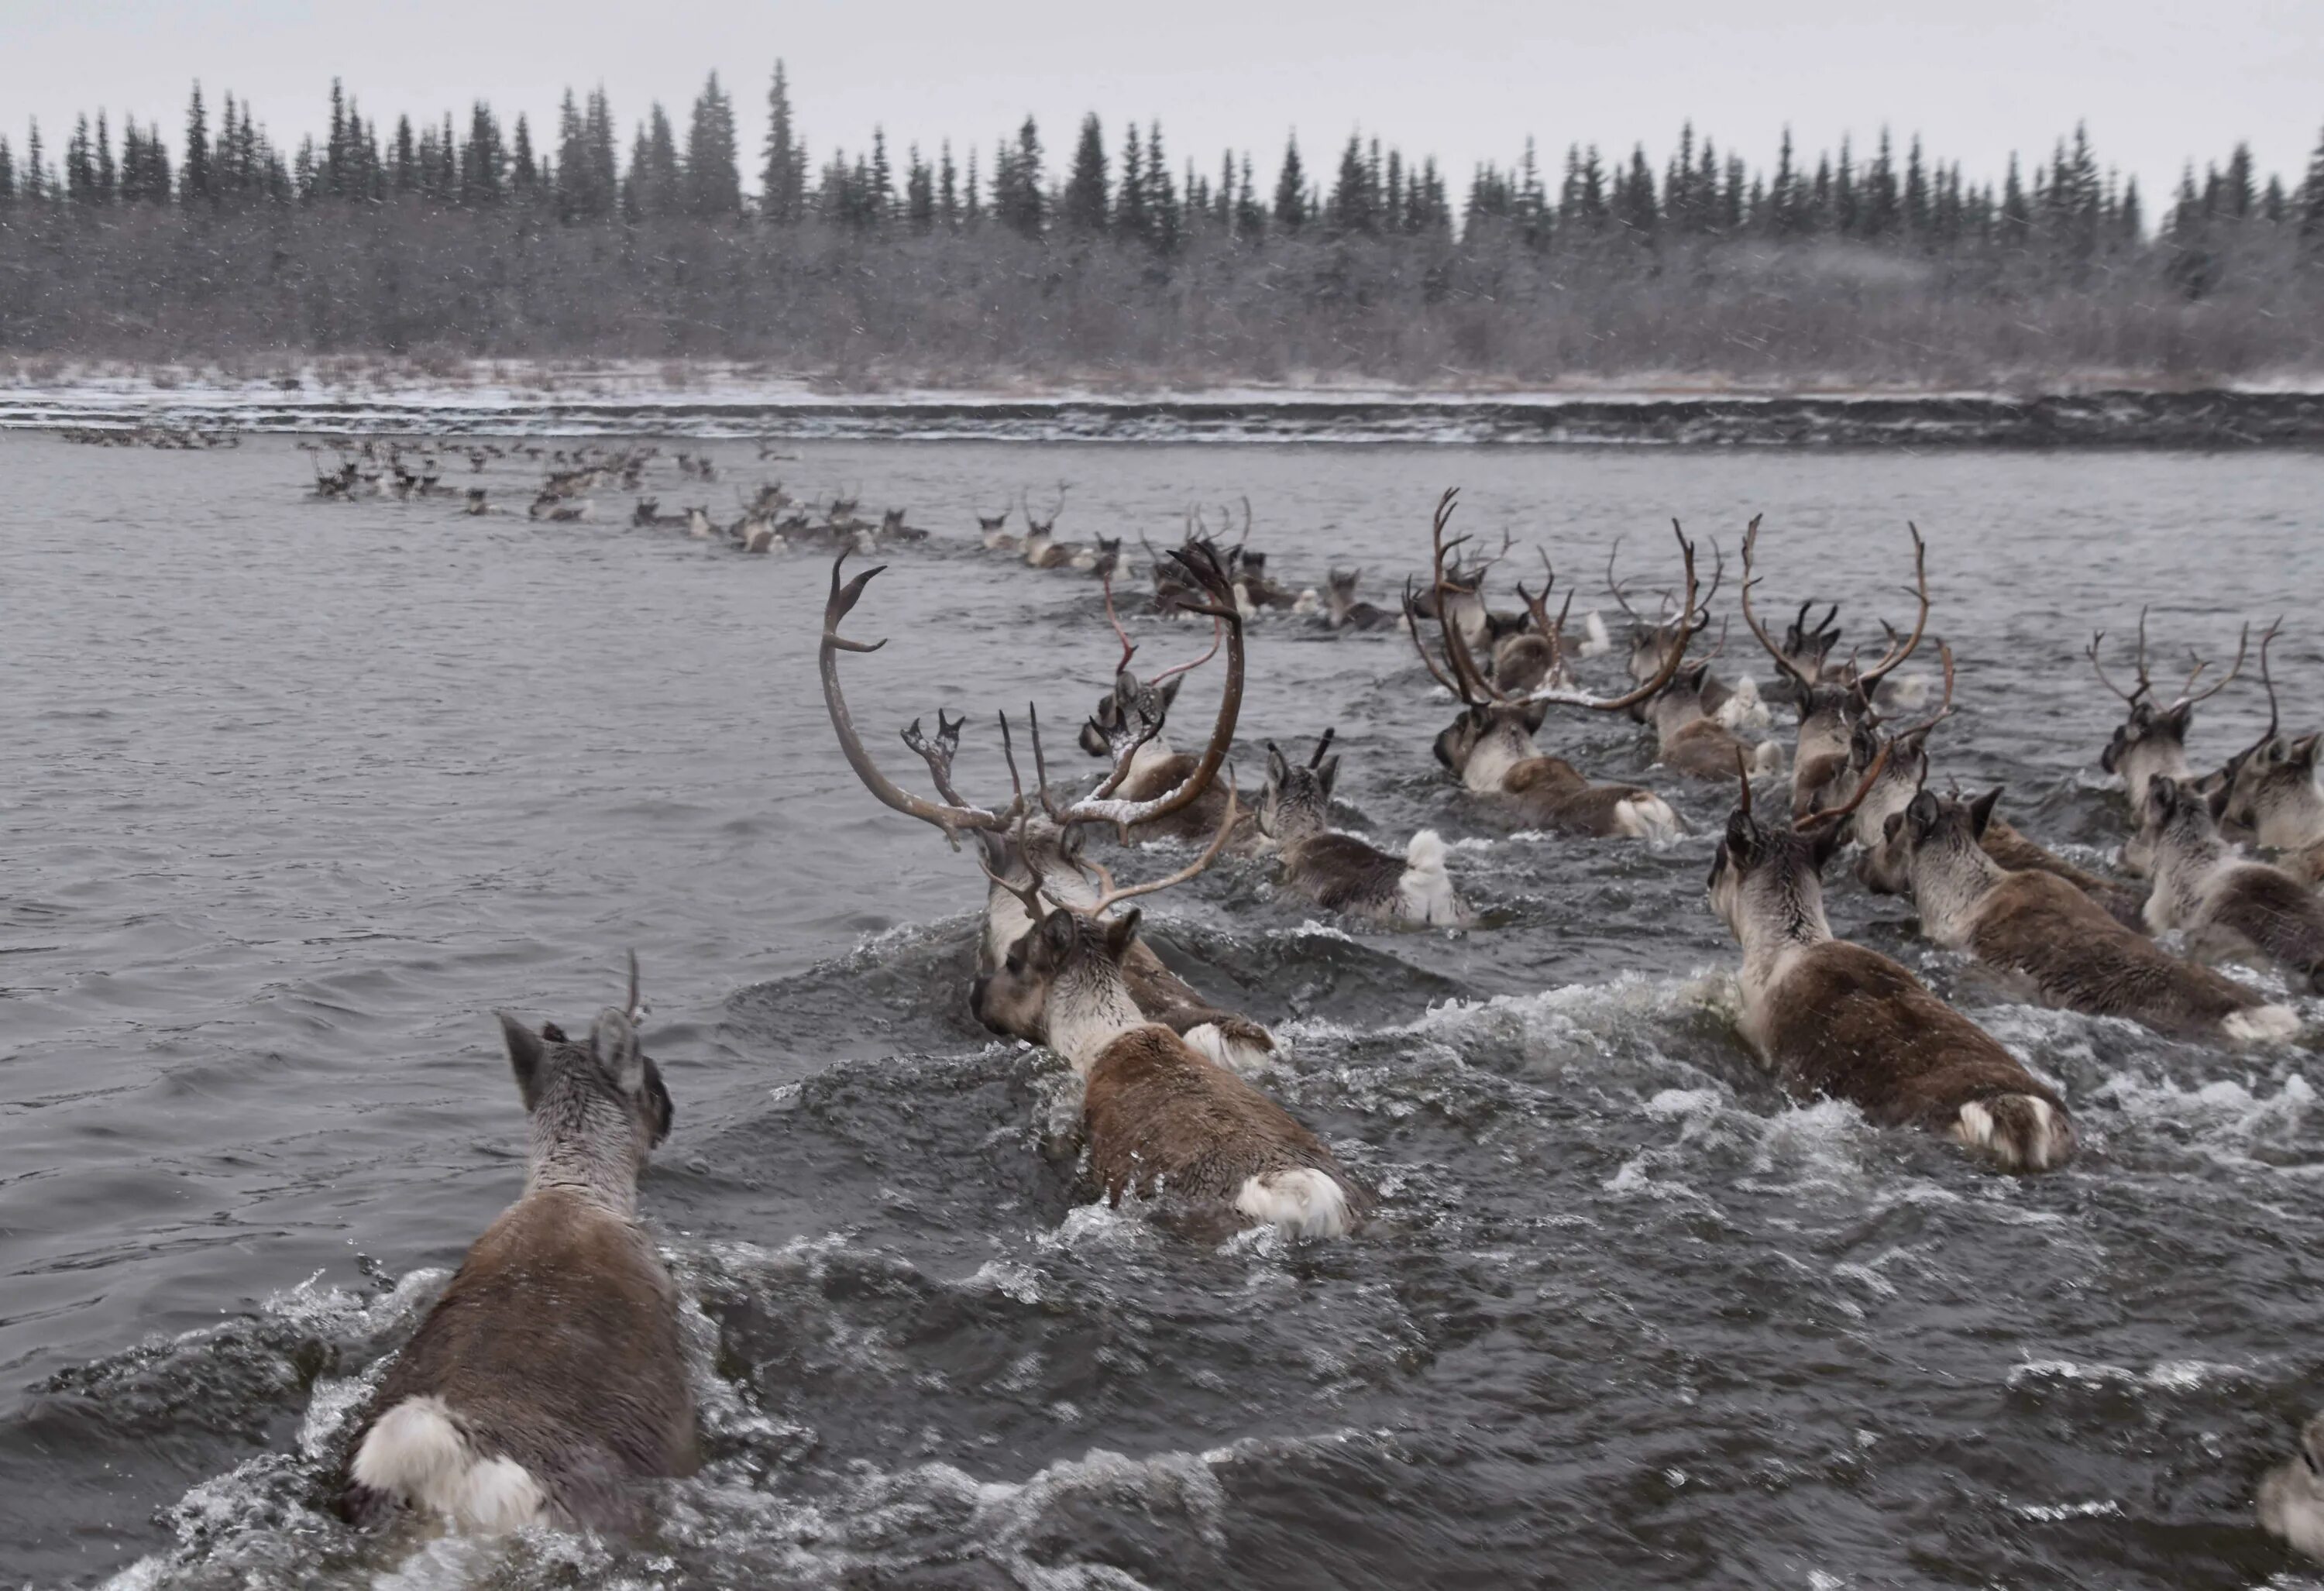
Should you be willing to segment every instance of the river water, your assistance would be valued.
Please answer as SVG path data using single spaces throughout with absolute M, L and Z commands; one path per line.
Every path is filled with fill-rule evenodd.
M 1468 805 L 1427 754 L 1450 711 L 1399 637 L 1330 636 L 1289 616 L 1254 624 L 1240 768 L 1336 725 L 1349 822 L 1391 843 L 1434 825 L 1488 924 L 1468 933 L 1384 931 L 1326 919 L 1241 860 L 1148 903 L 1157 941 L 1211 995 L 1277 1025 L 1290 1053 L 1263 1082 L 1386 1192 L 1383 1218 L 1346 1242 L 1194 1244 L 1087 1201 L 1073 1178 L 1071 1076 L 1047 1053 L 990 1039 L 963 1009 L 982 879 L 932 832 L 873 805 L 837 757 L 812 673 L 826 566 L 625 528 L 629 500 L 601 494 L 594 525 L 462 517 L 446 501 L 309 501 L 310 456 L 279 437 L 203 455 L 97 448 L 0 433 L 0 717 L 14 749 L 0 807 L 0 1584 L 157 1586 L 2259 1586 L 2311 1583 L 2251 1522 L 2253 1487 L 2324 1396 L 2313 1254 L 2324 1216 L 2312 1051 L 2232 1053 L 2029 1006 L 1912 936 L 1910 911 L 1831 873 L 1834 924 L 1915 966 L 2070 1098 L 2086 1153 L 2063 1174 L 2013 1181 L 1835 1105 L 1795 1107 L 1757 1072 L 1731 1031 L 1737 953 L 1701 893 L 1729 790 L 1663 778 L 1628 722 L 1563 714 L 1542 738 L 1594 773 L 1655 783 L 1698 831 L 1665 849 L 1511 834 Z M 846 665 L 858 719 L 886 731 L 942 705 L 971 713 L 963 782 L 1002 786 L 991 712 L 1035 699 L 1057 725 L 1088 711 L 1118 652 L 1088 577 L 1033 572 L 974 548 L 973 511 L 1069 483 L 1060 534 L 1176 537 L 1191 503 L 1252 502 L 1252 540 L 1292 584 L 1360 562 L 1377 602 L 1424 558 L 1428 507 L 1458 483 L 1467 529 L 1545 544 L 1591 605 L 1612 537 L 1646 585 L 1668 579 L 1670 515 L 1729 547 L 1758 510 L 1770 600 L 1836 597 L 1857 639 L 1907 612 L 1904 520 L 1920 523 L 1963 710 L 1936 738 L 1941 773 L 2008 785 L 2005 814 L 2086 862 L 2120 841 L 2119 797 L 2096 761 L 2116 714 L 2080 656 L 2094 624 L 2126 633 L 2149 599 L 2159 650 L 2225 652 L 2244 618 L 2294 610 L 2275 663 L 2295 705 L 2319 668 L 2317 455 L 799 444 L 774 461 L 724 442 L 716 487 L 651 474 L 665 508 L 779 476 L 813 496 L 852 484 L 936 533 L 894 556 L 849 628 L 893 643 Z M 328 1465 L 366 1384 L 521 1179 L 524 1123 L 490 1011 L 586 1023 L 635 947 L 678 1123 L 642 1192 L 687 1298 L 709 1458 L 641 1544 L 353 1536 L 327 1513 Z M 2200 711 L 2198 761 L 2233 750 L 2265 715 L 2254 688 Z M 1140 664 L 1194 656 L 1203 632 L 1139 615 Z M 1181 700 L 1182 740 L 1216 700 L 1214 667 Z M 540 466 L 497 464 L 483 480 L 513 501 Z M 1738 624 L 1726 661 L 1766 676 Z

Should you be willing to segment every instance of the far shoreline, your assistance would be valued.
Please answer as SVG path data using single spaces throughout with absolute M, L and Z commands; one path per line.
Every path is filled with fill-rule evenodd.
M 98 433 L 155 429 L 300 435 L 513 435 L 803 441 L 990 441 L 1031 443 L 1395 443 L 1461 445 L 1837 447 L 2304 447 L 2324 445 L 2324 373 L 2214 384 L 2153 382 L 2117 372 L 1939 388 L 1812 381 L 1771 384 L 1660 373 L 1529 386 L 1491 381 L 1423 388 L 1325 379 L 1208 385 L 1015 380 L 977 386 L 799 375 L 745 363 L 562 360 L 253 359 L 228 365 L 73 362 L 22 356 L 0 361 L 0 428 Z

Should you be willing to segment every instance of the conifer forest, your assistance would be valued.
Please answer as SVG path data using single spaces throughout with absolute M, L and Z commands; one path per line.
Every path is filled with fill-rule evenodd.
M 461 115 L 377 117 L 333 83 L 326 130 L 286 148 L 233 95 L 194 88 L 177 128 L 97 113 L 0 139 L 0 355 L 254 365 L 289 356 L 733 359 L 852 383 L 1370 382 L 1431 388 L 1657 376 L 1766 383 L 2029 383 L 2089 379 L 2168 384 L 2259 379 L 2324 367 L 2324 143 L 2302 172 L 2263 173 L 2243 146 L 2191 158 L 2174 192 L 2149 195 L 2116 175 L 2080 128 L 1997 172 L 1969 170 L 1902 130 L 1828 150 L 1740 151 L 1688 125 L 1662 152 L 1534 147 L 1464 174 L 1360 133 L 1334 147 L 1183 152 L 1158 122 L 1116 124 L 1092 113 L 1061 138 L 1029 117 L 998 136 L 918 148 L 816 146 L 796 121 L 779 64 L 764 93 L 738 97 L 713 73 L 681 123 L 659 104 L 622 115 L 602 90 L 567 94 L 553 129 L 506 122 L 482 101 Z

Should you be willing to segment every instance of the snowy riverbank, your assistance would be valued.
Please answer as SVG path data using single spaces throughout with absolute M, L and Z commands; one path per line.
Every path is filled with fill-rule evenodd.
M 71 365 L 51 361 L 0 364 L 0 428 L 115 429 L 143 426 L 260 431 L 686 436 L 788 439 L 1473 443 L 1736 446 L 2308 446 L 2324 443 L 2324 380 L 2171 391 L 2096 377 L 2043 391 L 1750 390 L 1680 380 L 1563 386 L 1554 390 L 1416 390 L 1314 383 L 1130 391 L 1065 386 L 959 391 L 920 387 L 853 391 L 747 365 L 339 360 L 275 365 L 268 370 Z

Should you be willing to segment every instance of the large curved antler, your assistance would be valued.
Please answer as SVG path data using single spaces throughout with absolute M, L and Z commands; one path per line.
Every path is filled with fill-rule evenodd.
M 1956 676 L 1954 658 L 1948 644 L 1941 639 L 1938 643 L 1943 679 L 1942 694 L 1936 712 L 1924 721 L 1893 733 L 1888 737 L 1892 743 L 1901 744 L 1918 737 L 1924 737 L 1954 713 L 1953 699 Z
M 1436 616 L 1447 662 L 1456 683 L 1456 693 L 1467 705 L 1480 705 L 1499 698 L 1469 651 L 1461 622 L 1452 612 L 1451 595 L 1455 590 L 1470 589 L 1482 601 L 1481 570 L 1473 588 L 1462 588 L 1448 566 L 1450 556 L 1467 541 L 1466 536 L 1447 540 L 1444 534 L 1457 504 L 1458 487 L 1446 489 L 1434 512 L 1432 526 L 1432 554 Z
M 1154 893 L 1185 883 L 1206 870 L 1221 853 L 1240 814 L 1231 768 L 1226 770 L 1228 796 L 1219 826 L 1207 848 L 1191 863 L 1166 878 L 1128 886 L 1117 886 L 1109 870 L 1094 861 L 1086 864 L 1099 879 L 1100 892 L 1094 904 L 1074 908 L 1095 918 L 1122 901 Z
M 1820 808 L 1794 821 L 1794 832 L 1806 833 L 1844 819 L 1855 812 L 1868 796 L 1878 781 L 1894 751 L 1894 741 L 1883 743 L 1861 778 L 1853 796 L 1845 805 L 1835 808 Z
M 1741 551 L 1742 576 L 1739 590 L 1740 609 L 1747 625 L 1780 670 L 1803 688 L 1812 688 L 1814 682 L 1773 639 L 1751 609 L 1751 593 L 1759 578 L 1754 572 L 1757 538 L 1760 530 L 1763 516 L 1754 515 L 1748 527 Z
M 1876 685 L 1912 656 L 1924 635 L 1931 607 L 1925 565 L 1925 544 L 1914 523 L 1907 521 L 1914 550 L 1915 581 L 1918 606 L 1915 626 L 1908 638 L 1899 645 L 1892 645 L 1890 650 L 1870 668 L 1856 672 L 1856 681 L 1868 699 Z
M 2198 658 L 2179 696 L 2172 704 L 2172 710 L 2191 706 L 2217 695 L 2238 677 L 2248 651 L 2249 625 L 2246 623 L 2240 631 L 2237 652 L 2228 672 L 2210 687 L 2199 694 L 2191 694 L 2194 685 L 2209 667 L 2208 661 Z
M 2280 730 L 2279 708 L 2269 661 L 2269 650 L 2281 628 L 2283 617 L 2280 615 L 2264 632 L 2259 655 L 2263 683 L 2270 710 L 2270 716 L 2265 729 L 2251 745 L 2229 759 L 2223 768 L 2230 773 L 2239 768 L 2244 762 L 2274 740 Z
M 2153 691 L 2146 658 L 2146 624 L 2148 609 L 2143 605 L 2140 615 L 2135 659 L 2136 688 L 2129 692 L 2121 691 L 2107 674 L 2099 658 L 2099 648 L 2106 633 L 2102 629 L 2094 632 L 2086 654 L 2102 685 L 2127 704 L 2135 705 Z
M 1606 570 L 1608 588 L 1616 603 L 1634 623 L 1643 628 L 1651 628 L 1648 621 L 1631 605 L 1615 573 L 1619 549 L 1623 538 L 1618 535 L 1609 551 Z
M 1582 691 L 1545 686 L 1518 700 L 1578 707 L 1604 712 L 1622 711 L 1652 698 L 1665 689 L 1683 667 L 1691 639 L 1709 622 L 1699 603 L 1695 546 L 1685 538 L 1678 520 L 1673 519 L 1673 527 L 1683 557 L 1685 593 L 1675 621 L 1677 628 L 1655 675 L 1637 688 L 1618 697 L 1600 698 Z
M 1038 782 L 1043 804 L 1060 825 L 1088 822 L 1126 826 L 1151 822 L 1191 805 L 1209 789 L 1231 747 L 1244 692 L 1246 661 L 1244 628 L 1225 569 L 1213 550 L 1200 545 L 1167 555 L 1179 565 L 1187 581 L 1208 600 L 1185 605 L 1188 611 L 1211 615 L 1223 629 L 1227 651 L 1226 673 L 1218 716 L 1200 759 L 1179 784 L 1158 796 L 1144 800 L 1120 800 L 1113 795 L 1127 777 L 1138 749 L 1151 740 L 1161 726 L 1152 723 L 1142 737 L 1132 738 L 1118 754 L 1113 774 L 1091 795 L 1061 808 L 1049 802 L 1037 716 L 1031 725 Z
M 867 584 L 886 568 L 878 565 L 849 580 L 842 580 L 846 550 L 835 557 L 818 655 L 818 667 L 827 709 L 843 753 L 858 777 L 877 799 L 895 810 L 936 826 L 956 850 L 961 831 L 1003 829 L 1021 813 L 1021 801 L 1001 814 L 963 803 L 928 801 L 903 791 L 878 768 L 862 742 L 840 685 L 836 659 L 838 651 L 869 652 L 880 649 L 887 641 L 862 643 L 841 638 L 836 626 L 855 606 Z

